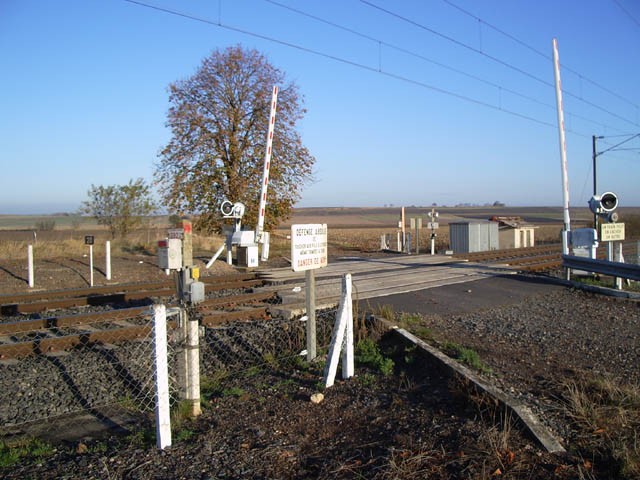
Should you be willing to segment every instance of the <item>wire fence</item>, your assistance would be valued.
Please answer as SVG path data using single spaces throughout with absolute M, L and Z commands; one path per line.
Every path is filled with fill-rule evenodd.
M 40 421 L 67 414 L 86 412 L 101 418 L 105 411 L 115 408 L 131 412 L 148 413 L 154 411 L 155 406 L 153 340 L 153 323 L 149 313 L 125 320 L 102 320 L 89 324 L 61 329 L 54 328 L 25 331 L 2 339 L 3 352 L 9 359 L 0 361 L 0 426 L 7 427 Z M 170 342 L 168 357 L 175 356 L 176 344 Z M 135 340 L 122 340 L 128 330 L 129 335 L 135 331 Z M 175 384 L 175 369 L 170 374 Z
M 10 359 L 0 360 L 0 429 L 8 431 L 13 427 L 71 414 L 84 413 L 103 418 L 113 414 L 114 410 L 150 420 L 156 408 L 156 398 L 153 317 L 151 310 L 143 310 L 132 318 L 116 312 L 92 323 L 65 328 L 36 328 L 0 338 L 1 347 L 21 349 L 7 355 Z M 236 321 L 213 327 L 200 327 L 199 364 L 201 382 L 206 386 L 211 379 L 229 375 L 239 377 L 257 367 L 286 373 L 306 359 L 306 315 L 302 312 L 290 318 L 273 318 L 268 320 Z M 167 319 L 167 355 L 170 404 L 173 408 L 184 398 L 185 380 L 180 358 L 190 348 L 185 345 L 185 336 L 176 315 Z M 327 351 L 331 338 L 337 307 L 333 306 L 316 311 L 316 344 L 320 361 Z M 73 338 L 72 345 L 57 349 L 46 343 L 64 337 Z M 332 293 L 341 280 L 334 279 L 328 287 Z M 126 339 L 123 331 L 136 332 L 135 339 Z
M 245 322 L 237 322 L 214 328 L 206 328 L 200 345 L 201 375 L 214 375 L 220 371 L 237 372 L 258 366 L 295 361 L 296 357 L 304 357 L 306 346 L 306 321 L 299 317 L 292 319 L 276 319 Z M 336 309 L 320 311 L 316 322 L 318 348 L 322 349 L 328 347 Z

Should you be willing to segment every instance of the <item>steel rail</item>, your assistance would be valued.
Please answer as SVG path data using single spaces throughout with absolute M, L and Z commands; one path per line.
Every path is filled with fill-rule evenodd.
M 137 307 L 100 312 L 96 312 L 56 317 L 49 317 L 40 319 L 26 320 L 4 323 L 0 323 L 0 335 L 9 335 L 34 331 L 36 330 L 56 328 L 64 328 L 116 320 L 126 320 L 140 316 L 150 312 L 150 306 Z
M 152 325 L 134 325 L 127 322 L 123 325 L 117 323 L 145 315 L 151 315 L 150 306 L 137 307 L 107 311 L 4 323 L 0 323 L 0 351 L 0 360 L 16 359 L 35 354 L 50 354 L 84 346 L 115 343 L 149 337 Z M 272 292 L 260 292 L 260 293 L 236 295 L 208 300 L 199 305 L 197 310 L 201 316 L 202 326 L 214 327 L 236 321 L 266 320 L 270 318 L 268 306 L 250 307 L 234 311 L 215 311 L 216 308 L 227 307 L 240 308 L 244 305 L 267 301 L 276 298 L 276 294 Z M 101 323 L 116 324 L 115 328 L 99 329 Z M 169 328 L 177 328 L 177 323 L 174 319 L 168 322 Z M 63 329 L 76 329 L 76 332 L 61 334 Z M 33 337 L 26 340 L 19 338 L 26 335 Z
M 242 294 L 226 297 L 215 298 L 206 300 L 198 305 L 198 310 L 214 309 L 216 307 L 227 306 L 250 303 L 261 302 L 274 299 L 276 298 L 276 292 L 258 292 L 256 293 Z
M 267 320 L 271 318 L 270 316 L 268 307 L 258 307 L 254 308 L 230 312 L 211 313 L 202 317 L 201 324 L 207 327 L 216 327 L 227 323 L 239 321 Z
M 146 298 L 169 297 L 175 295 L 175 288 L 172 282 L 155 282 L 148 284 L 131 284 L 115 286 L 107 288 L 60 291 L 54 291 L 52 297 L 45 297 L 43 293 L 0 296 L 0 314 L 7 316 L 20 314 L 37 313 L 54 309 L 127 302 Z M 261 285 L 265 282 L 256 278 L 255 274 L 239 274 L 222 277 L 208 277 L 205 282 L 207 291 L 216 291 L 240 288 L 250 288 Z M 151 287 L 147 290 L 141 289 L 145 285 Z M 117 293 L 105 293 L 103 292 L 119 292 Z
M 83 297 L 94 295 L 139 291 L 142 290 L 147 291 L 151 290 L 171 288 L 175 287 L 175 280 L 166 280 L 154 282 L 125 283 L 121 284 L 90 287 L 78 289 L 52 290 L 39 292 L 34 292 L 10 294 L 4 294 L 0 295 L 0 304 L 27 302 L 50 299 L 61 298 Z M 213 290 L 224 289 L 227 284 L 248 284 L 259 285 L 256 274 L 246 274 L 240 273 L 221 276 L 213 276 L 201 277 L 200 281 L 210 286 L 209 290 Z
M 148 298 L 169 297 L 175 295 L 175 289 L 163 289 L 165 290 L 142 291 L 101 295 L 92 295 L 85 297 L 81 297 L 51 301 L 41 301 L 30 303 L 20 303 L 0 305 L 0 314 L 7 316 L 22 314 L 37 313 L 43 312 L 48 310 L 69 308 L 85 306 L 95 306 L 119 303 L 126 303 L 133 300 L 138 300 Z

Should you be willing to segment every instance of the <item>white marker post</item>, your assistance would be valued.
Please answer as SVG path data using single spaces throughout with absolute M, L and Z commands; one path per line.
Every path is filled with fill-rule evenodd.
M 171 433 L 169 382 L 167 352 L 167 331 L 166 320 L 167 314 L 165 305 L 161 304 L 153 305 L 154 317 L 154 339 L 155 355 L 156 405 L 155 409 L 156 425 L 156 438 L 157 446 L 160 450 L 170 446 L 172 442 Z
M 342 378 L 347 379 L 354 375 L 353 321 L 352 302 L 352 281 L 351 274 L 345 274 L 343 278 L 341 299 L 335 322 L 323 377 L 323 382 L 326 388 L 333 386 L 340 356 L 342 356 Z
M 105 274 L 106 272 L 106 280 L 111 280 L 111 254 L 110 241 L 106 241 L 105 249 L 106 263 Z
M 28 284 L 30 288 L 34 288 L 34 273 L 33 250 L 33 245 L 29 244 L 28 247 Z
M 312 361 L 316 356 L 315 287 L 315 278 L 314 269 L 326 267 L 327 263 L 327 224 L 303 224 L 291 226 L 291 262 L 293 271 L 305 271 L 306 283 L 306 306 L 307 322 L 306 326 L 307 348 L 307 360 Z

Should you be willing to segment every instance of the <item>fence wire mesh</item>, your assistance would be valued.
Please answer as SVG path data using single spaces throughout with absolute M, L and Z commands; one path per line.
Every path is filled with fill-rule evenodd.
M 303 357 L 306 346 L 306 322 L 298 317 L 290 320 L 280 319 L 262 320 L 246 322 L 236 322 L 213 328 L 206 328 L 200 345 L 201 375 L 214 375 L 220 370 L 231 372 L 241 371 L 253 367 L 293 361 L 297 357 Z M 329 343 L 335 310 L 331 310 L 318 316 L 317 321 L 317 336 L 319 348 L 326 347 Z
M 150 309 L 135 311 L 116 311 L 102 314 L 94 320 L 56 322 L 55 326 L 23 322 L 19 332 L 0 336 L 0 415 L 0 427 L 7 428 L 80 412 L 89 413 L 99 417 L 116 409 L 147 417 L 154 412 L 156 404 L 153 329 L 153 317 Z M 242 374 L 256 369 L 285 376 L 306 360 L 306 314 L 300 312 L 292 318 L 274 318 L 266 320 L 236 321 L 202 329 L 199 349 L 202 384 L 206 387 L 210 379 L 231 375 L 242 379 Z M 317 350 L 320 362 L 330 343 L 340 292 L 341 279 L 330 279 L 316 285 L 316 297 L 322 299 L 316 312 Z M 168 318 L 168 354 L 170 401 L 172 407 L 179 403 L 183 389 L 179 359 L 184 350 L 184 336 L 178 327 L 177 316 Z M 293 292 L 297 300 L 305 304 L 304 289 Z M 55 343 L 63 338 L 72 339 L 64 343 Z
M 0 426 L 6 427 L 39 421 L 71 413 L 86 412 L 99 417 L 108 409 L 116 408 L 133 413 L 148 413 L 154 411 L 155 403 L 153 319 L 149 311 L 124 319 L 127 315 L 122 311 L 116 311 L 111 315 L 104 315 L 98 320 L 60 328 L 36 328 L 5 336 L 0 339 L 3 359 L 0 363 Z M 175 344 L 169 343 L 169 357 L 175 356 Z M 175 373 L 171 372 L 171 378 L 175 378 Z

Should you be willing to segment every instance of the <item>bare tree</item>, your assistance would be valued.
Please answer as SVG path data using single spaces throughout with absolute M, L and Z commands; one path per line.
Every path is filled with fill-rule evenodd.
M 269 63 L 259 52 L 235 46 L 222 51 L 215 51 L 206 58 L 193 76 L 170 85 L 170 106 L 167 122 L 172 131 L 172 139 L 162 150 L 155 174 L 168 206 L 180 213 L 198 214 L 195 227 L 209 231 L 219 230 L 221 219 L 219 208 L 224 199 L 243 202 L 246 207 L 245 222 L 255 225 L 260 195 L 264 154 L 273 86 L 278 84 L 279 90 L 271 162 L 266 224 L 268 228 L 289 216 L 305 182 L 310 180 L 315 159 L 303 145 L 295 124 L 307 113 L 301 106 L 302 101 L 295 83 L 287 83 L 284 74 Z

